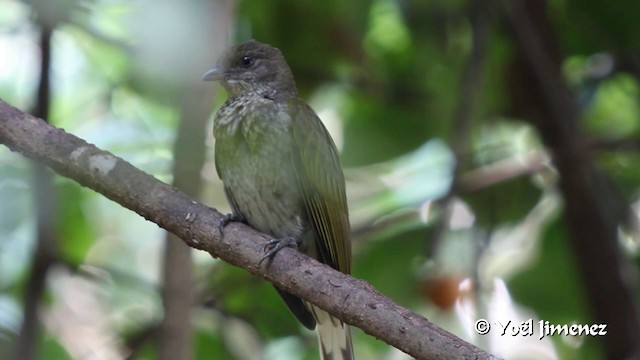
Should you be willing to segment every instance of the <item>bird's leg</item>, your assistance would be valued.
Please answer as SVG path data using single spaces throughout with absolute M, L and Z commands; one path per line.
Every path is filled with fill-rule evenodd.
M 223 218 L 218 225 L 218 229 L 220 233 L 221 236 L 224 236 L 224 228 L 232 222 L 241 222 L 246 224 L 246 219 L 240 214 L 230 213 L 232 214 L 226 214 Z
M 272 260 L 275 255 L 281 250 L 286 247 L 290 247 L 298 249 L 300 245 L 300 240 L 295 237 L 285 237 L 283 238 L 270 240 L 264 247 L 265 255 L 261 259 L 259 263 L 260 264 L 267 259 Z

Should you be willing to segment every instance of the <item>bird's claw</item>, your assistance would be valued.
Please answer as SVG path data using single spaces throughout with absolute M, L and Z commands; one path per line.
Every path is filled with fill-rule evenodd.
M 232 213 L 230 214 L 225 214 L 223 218 L 218 225 L 218 229 L 220 234 L 220 236 L 224 236 L 224 231 L 225 227 L 229 225 L 232 222 L 245 222 L 244 216 Z
M 265 243 L 264 249 L 265 255 L 260 259 L 259 265 L 266 259 L 272 260 L 275 255 L 281 250 L 286 247 L 291 247 L 297 249 L 300 244 L 300 240 L 294 237 L 286 237 L 279 239 L 274 239 L 270 240 L 266 245 Z

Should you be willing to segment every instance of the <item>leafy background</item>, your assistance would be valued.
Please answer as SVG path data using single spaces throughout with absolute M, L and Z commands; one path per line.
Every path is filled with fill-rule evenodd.
M 137 0 L 35 1 L 0 0 L 0 98 L 27 111 L 36 107 L 42 49 L 41 29 L 52 28 L 49 122 L 114 153 L 166 182 L 175 181 L 172 165 L 177 128 L 188 116 L 206 121 L 227 96 L 216 85 L 199 81 L 227 44 L 254 38 L 280 48 L 291 66 L 301 94 L 321 116 L 341 150 L 346 175 L 353 233 L 354 276 L 367 280 L 386 295 L 459 336 L 499 356 L 511 359 L 599 359 L 605 355 L 598 337 L 549 337 L 501 336 L 497 323 L 547 320 L 553 324 L 593 322 L 578 268 L 567 238 L 557 174 L 535 128 L 526 119 L 528 84 L 515 74 L 516 45 L 498 14 L 499 2 L 391 0 L 323 1 Z M 46 201 L 36 188 L 41 172 L 21 156 L 0 147 L 0 358 L 12 353 L 26 317 L 37 251 L 39 222 L 50 218 L 56 241 L 43 275 L 43 295 L 36 297 L 39 332 L 30 343 L 37 359 L 152 359 L 158 357 L 158 329 L 171 296 L 163 298 L 164 235 L 161 229 L 118 205 L 66 179 L 53 175 Z M 551 24 L 551 39 L 560 55 L 562 74 L 581 110 L 578 129 L 594 143 L 592 158 L 637 219 L 640 159 L 637 151 L 640 111 L 637 63 L 640 2 L 551 0 L 532 2 Z M 203 253 L 193 252 L 192 270 L 194 301 L 188 316 L 192 357 L 198 359 L 317 359 L 315 335 L 296 324 L 270 285 Z M 206 204 L 229 211 L 213 166 L 210 120 L 205 130 L 206 152 L 191 156 L 204 158 L 194 193 Z M 355 354 L 364 359 L 402 359 L 405 355 L 354 328 Z M 620 234 L 620 249 L 637 264 L 638 244 L 634 228 Z M 495 324 L 488 336 L 478 336 L 472 324 L 481 317 Z M 478 41 L 477 3 L 484 4 L 485 32 Z M 476 81 L 465 75 L 478 64 Z M 485 50 L 474 56 L 474 43 Z M 36 216 L 47 201 L 50 209 Z

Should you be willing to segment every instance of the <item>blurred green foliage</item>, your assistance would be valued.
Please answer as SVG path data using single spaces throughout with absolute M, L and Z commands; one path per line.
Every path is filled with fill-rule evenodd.
M 510 84 L 515 48 L 500 24 L 490 24 L 480 88 L 475 90 L 469 129 L 458 128 L 454 120 L 473 43 L 468 1 L 333 0 L 324 2 L 267 0 L 238 2 L 230 33 L 235 42 L 253 38 L 280 47 L 294 72 L 300 92 L 322 117 L 340 146 L 347 177 L 354 241 L 354 276 L 367 280 L 388 296 L 464 338 L 508 359 L 527 359 L 533 347 L 543 358 L 596 359 L 602 355 L 598 338 L 549 338 L 537 343 L 518 337 L 481 338 L 467 327 L 477 318 L 522 321 L 532 318 L 558 323 L 590 323 L 588 305 L 566 239 L 555 173 L 549 166 L 536 167 L 528 160 L 533 153 L 545 158 L 546 152 L 534 130 L 514 115 Z M 53 44 L 51 123 L 112 152 L 166 182 L 170 181 L 172 142 L 180 112 L 175 98 L 187 84 L 207 88 L 196 76 L 186 79 L 187 68 L 203 74 L 214 61 L 195 50 L 217 47 L 196 23 L 218 20 L 222 2 L 198 0 L 186 2 L 105 0 L 90 2 L 59 1 Z M 98 351 L 141 359 L 156 358 L 153 335 L 134 343 L 133 338 L 155 328 L 162 317 L 159 266 L 162 249 L 162 231 L 131 212 L 66 179 L 56 178 L 60 243 L 58 263 L 47 280 L 47 301 L 42 304 L 43 332 L 37 343 L 40 359 L 77 359 L 89 343 Z M 640 2 L 549 1 L 548 12 L 565 58 L 562 69 L 582 109 L 581 130 L 602 146 L 594 146 L 594 159 L 626 200 L 637 208 L 640 161 L 637 144 L 640 114 L 638 74 L 614 68 L 617 61 L 638 52 Z M 239 359 L 277 354 L 278 359 L 317 359 L 315 337 L 296 322 L 269 284 L 199 252 L 196 257 L 199 302 L 193 316 L 195 357 L 199 359 Z M 33 243 L 36 199 L 32 199 L 31 167 L 25 159 L 0 147 L 0 354 L 7 354 L 17 334 Z M 33 15 L 33 2 L 0 0 L 0 98 L 29 111 L 39 76 L 38 22 L 45 19 Z M 354 328 L 355 354 L 366 359 L 390 359 L 397 352 Z M 463 175 L 476 171 L 497 181 L 460 193 L 446 202 L 456 168 Z M 209 152 L 203 177 L 207 180 L 205 202 L 222 210 L 227 209 Z M 441 279 L 462 281 L 454 306 L 443 308 L 430 286 Z M 449 144 L 464 131 L 471 135 L 462 154 Z M 213 110 L 223 102 L 224 93 L 207 100 Z M 637 243 L 633 241 L 625 248 L 629 256 L 637 257 Z M 495 164 L 504 164 L 494 172 L 481 173 Z M 69 301 L 80 310 L 68 312 Z M 497 290 L 504 281 L 506 294 Z M 55 321 L 65 313 L 68 321 Z

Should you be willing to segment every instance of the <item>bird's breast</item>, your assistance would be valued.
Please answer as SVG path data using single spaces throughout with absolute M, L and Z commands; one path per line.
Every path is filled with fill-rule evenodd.
M 291 157 L 291 145 L 286 127 L 283 123 L 274 118 L 278 112 L 277 107 L 266 112 L 252 104 L 243 103 L 241 108 L 236 104 L 236 111 L 230 112 L 226 111 L 217 113 L 214 129 L 216 141 L 216 166 L 230 197 L 230 202 L 236 206 L 234 210 L 244 216 L 252 227 L 276 237 L 299 236 L 303 230 L 304 224 L 302 206 L 303 202 Z

